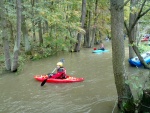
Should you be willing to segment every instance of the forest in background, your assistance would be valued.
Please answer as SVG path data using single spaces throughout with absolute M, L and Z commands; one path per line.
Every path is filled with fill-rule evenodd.
M 15 0 L 4 0 L 0 2 L 2 3 L 1 8 L 2 8 L 1 13 L 3 16 L 1 20 L 1 28 L 5 32 L 1 32 L 0 45 L 3 49 L 4 47 L 8 49 L 11 57 L 13 56 L 15 47 L 16 40 L 20 40 L 18 42 L 19 55 L 20 60 L 24 60 L 27 58 L 34 60 L 39 59 L 50 56 L 58 52 L 62 51 L 73 52 L 79 50 L 75 50 L 75 46 L 78 41 L 78 34 L 82 34 L 82 39 L 80 43 L 81 47 L 93 47 L 94 43 L 96 43 L 101 39 L 105 38 L 106 36 L 110 37 L 110 12 L 108 8 L 109 6 L 109 2 L 104 0 L 102 1 L 94 0 L 90 0 L 86 2 L 87 3 L 82 5 L 82 0 L 71 1 L 69 0 L 23 0 L 19 3 Z M 82 6 L 85 7 L 84 10 L 84 25 L 81 25 Z M 1 53 L 0 61 L 3 68 L 4 59 L 5 57 L 2 49 Z M 18 24 L 19 20 L 21 23 L 21 30 L 19 35 L 18 32 Z M 3 45 L 4 39 L 7 45 Z M 9 65 L 7 69 L 9 70 L 10 66 Z M 20 12 L 20 14 L 17 13 Z M 10 58 L 5 58 L 8 59 Z
M 110 5 L 109 0 L 100 0 L 102 1 L 94 0 L 78 0 L 74 1 L 66 0 L 24 0 L 20 1 L 20 5 L 16 0 L 5 0 L 1 1 L 3 10 L 1 10 L 2 17 L 1 22 L 1 29 L 3 29 L 1 33 L 0 46 L 7 48 L 10 52 L 10 56 L 13 56 L 16 40 L 19 40 L 18 44 L 20 53 L 20 60 L 25 60 L 25 58 L 32 59 L 32 60 L 39 59 L 50 56 L 56 53 L 61 51 L 74 52 L 79 51 L 83 47 L 90 48 L 97 44 L 102 40 L 106 38 L 106 37 L 111 39 L 111 32 L 110 25 L 111 27 L 110 16 Z M 142 20 L 138 23 L 140 27 L 137 32 L 138 43 L 144 34 L 149 33 L 149 27 L 147 26 L 149 14 L 146 14 Z M 125 21 L 129 21 L 130 7 L 129 2 L 124 9 L 125 15 L 124 17 Z M 0 61 L 3 68 L 4 58 L 5 58 L 3 50 L 0 53 Z M 7 43 L 8 47 L 5 47 L 3 42 L 3 37 L 5 37 L 4 39 L 8 41 Z M 19 17 L 21 24 L 20 26 L 21 30 L 19 35 L 18 28 L 18 27 Z M 133 7 L 132 12 L 138 11 L 137 7 Z M 128 37 L 126 29 L 123 33 Z M 141 46 L 142 50 L 143 52 L 143 46 Z M 20 12 L 20 15 L 17 13 Z M 141 4 L 139 1 L 139 5 Z M 17 37 L 19 36 L 19 39 Z

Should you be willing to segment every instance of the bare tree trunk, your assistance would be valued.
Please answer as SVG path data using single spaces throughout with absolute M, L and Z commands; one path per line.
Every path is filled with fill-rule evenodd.
M 82 0 L 82 8 L 81 21 L 81 25 L 82 23 L 81 27 L 84 28 L 85 19 L 86 11 L 86 0 Z M 81 42 L 81 37 L 82 37 L 81 33 L 78 33 L 77 38 L 77 43 L 76 43 L 74 51 L 77 52 L 81 51 L 80 50 Z
M 10 31 L 10 38 L 13 43 L 14 41 L 14 34 L 13 29 L 13 25 L 10 20 L 9 22 L 8 20 Z
M 11 60 L 9 48 L 9 42 L 7 37 L 9 36 L 6 36 L 7 34 L 5 30 L 6 29 L 3 29 L 2 34 L 3 45 L 5 58 L 5 64 L 6 70 L 11 70 Z
M 26 25 L 25 16 L 26 15 L 22 14 L 22 25 L 21 29 L 23 34 L 24 43 L 25 47 L 25 53 L 27 54 L 31 54 L 31 46 L 30 45 L 28 31 Z M 25 10 L 24 6 L 23 9 L 24 10 Z
M 45 20 L 44 24 L 43 22 L 43 34 L 46 33 L 48 33 L 48 21 Z
M 13 56 L 11 70 L 12 71 L 14 72 L 17 71 L 18 66 L 18 62 L 19 52 L 20 46 L 21 32 L 21 0 L 16 0 L 17 12 L 17 38 L 15 43 Z
M 0 2 L 0 12 L 1 16 L 0 14 L 1 22 L 2 35 L 3 47 L 5 59 L 5 64 L 6 70 L 10 70 L 11 68 L 11 61 L 9 48 L 9 44 L 7 32 L 7 24 L 6 20 L 5 16 L 6 18 L 5 14 L 4 10 L 5 10 L 3 5 L 4 3 L 4 1 L 2 0 Z
M 97 12 L 98 8 L 97 10 L 98 4 L 98 0 L 96 0 L 95 3 L 95 7 L 94 20 L 94 25 L 92 35 L 92 39 L 90 45 L 90 47 L 93 47 L 95 39 L 97 26 L 96 23 L 97 25 Z
M 34 8 L 35 0 L 31 0 L 32 10 L 32 25 L 33 37 L 33 41 L 36 41 L 35 28 L 35 24 L 34 26 L 35 23 L 33 19 L 34 17 Z
M 88 49 L 90 46 L 90 31 L 91 17 L 91 11 L 87 11 L 87 19 L 86 28 L 85 41 L 85 45 Z
M 21 11 L 22 13 L 21 8 L 21 0 L 16 0 L 17 10 L 17 45 L 18 49 L 20 49 L 21 35 Z
M 39 45 L 43 45 L 43 41 L 42 32 L 41 20 L 39 20 L 38 23 L 39 35 Z
M 134 105 L 133 107 L 133 112 L 132 110 L 132 109 L 128 109 L 124 107 L 125 104 L 131 106 L 133 105 L 131 104 L 129 104 L 133 102 L 133 98 L 132 93 L 129 86 L 124 82 L 127 80 L 127 76 L 125 66 L 125 56 L 124 39 L 124 35 L 123 31 L 124 25 L 124 12 L 122 7 L 124 3 L 124 0 L 110 0 L 111 2 L 111 27 L 112 45 L 112 55 L 113 69 L 115 81 L 118 97 L 118 106 L 120 107 L 121 111 L 122 112 L 127 113 L 127 111 L 132 111 L 133 113 L 134 109 Z
M 32 20 L 32 24 L 33 34 L 33 41 L 36 41 L 36 37 L 35 30 L 34 20 Z
M 25 48 L 25 53 L 30 54 L 31 52 L 31 48 L 29 40 L 28 30 L 27 29 L 25 19 L 23 14 L 22 17 L 22 30 L 24 42 Z
M 129 28 L 131 29 L 132 26 L 137 16 L 137 14 L 132 12 L 130 13 L 129 22 Z M 134 27 L 130 32 L 130 37 L 128 38 L 130 38 L 135 42 L 136 42 L 136 28 Z M 135 57 L 135 53 L 132 47 L 132 46 L 133 45 L 129 46 L 129 58 L 131 58 Z M 132 0 L 130 1 L 131 7 L 131 8 L 137 4 L 137 0 Z M 137 43 L 135 43 L 135 44 L 136 44 Z

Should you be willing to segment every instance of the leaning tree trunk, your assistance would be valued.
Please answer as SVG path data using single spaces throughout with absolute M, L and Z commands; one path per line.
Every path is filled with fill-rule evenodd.
M 145 62 L 143 57 L 141 55 L 136 44 L 135 33 L 136 35 L 136 27 L 138 26 L 136 26 L 139 19 L 147 13 L 150 9 L 150 8 L 145 11 L 143 11 L 144 5 L 146 4 L 146 0 L 144 0 L 140 8 L 139 7 L 139 12 L 134 14 L 130 14 L 130 16 L 129 29 L 126 24 L 125 22 L 125 25 L 129 39 L 129 46 L 130 44 L 132 48 L 138 57 L 141 63 L 141 65 L 142 63 L 144 67 L 150 69 L 150 66 L 145 63 L 147 62 Z M 135 7 L 136 5 L 139 1 L 137 0 L 131 0 L 130 5 L 131 3 L 131 7 Z M 132 57 L 131 55 L 128 57 L 132 58 L 134 57 L 131 51 L 129 51 L 129 54 L 132 54 Z
M 13 56 L 12 61 L 11 71 L 13 72 L 17 71 L 18 66 L 19 54 L 20 45 L 21 33 L 21 0 L 16 0 L 17 12 L 17 37 L 15 43 Z
M 111 2 L 111 27 L 112 45 L 112 56 L 113 70 L 115 81 L 118 97 L 118 105 L 120 108 L 122 113 L 123 112 L 134 112 L 134 104 L 132 104 L 133 102 L 133 98 L 129 85 L 128 85 L 124 82 L 127 80 L 127 76 L 125 68 L 125 54 L 124 39 L 124 35 L 123 31 L 124 27 L 124 13 L 123 8 L 124 0 L 110 0 Z M 133 109 L 126 108 L 127 104 L 128 105 L 133 107 Z
M 81 21 L 81 25 L 82 23 L 81 27 L 84 28 L 85 19 L 86 11 L 86 0 L 82 0 L 82 8 Z M 77 52 L 81 51 L 80 50 L 81 42 L 81 37 L 82 37 L 81 33 L 78 33 L 77 38 L 77 43 L 76 43 L 74 51 Z

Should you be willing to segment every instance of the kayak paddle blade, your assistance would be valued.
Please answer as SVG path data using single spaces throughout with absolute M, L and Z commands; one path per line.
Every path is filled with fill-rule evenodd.
M 44 80 L 41 84 L 42 87 L 46 82 L 48 78 Z

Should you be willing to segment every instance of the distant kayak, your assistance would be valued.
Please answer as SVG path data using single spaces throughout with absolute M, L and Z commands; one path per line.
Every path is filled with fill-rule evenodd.
M 45 82 L 50 83 L 69 83 L 76 82 L 80 82 L 84 81 L 84 78 L 78 78 L 67 75 L 67 78 L 65 79 L 61 79 L 48 78 L 48 77 L 48 75 L 36 75 L 34 76 L 35 80 L 42 82 L 47 78 L 49 79 L 47 79 L 47 81 Z
M 133 58 L 128 60 L 130 64 L 130 65 L 134 66 L 141 67 L 142 65 L 139 59 L 137 58 L 139 57 L 135 57 Z M 144 59 L 144 60 L 147 64 L 150 63 L 150 51 L 142 54 L 141 55 Z
M 100 50 L 99 49 L 91 51 L 94 53 L 99 53 L 108 52 L 109 50 L 104 49 L 106 50 Z
M 144 38 L 140 40 L 142 41 L 141 42 L 149 41 L 149 38 Z

